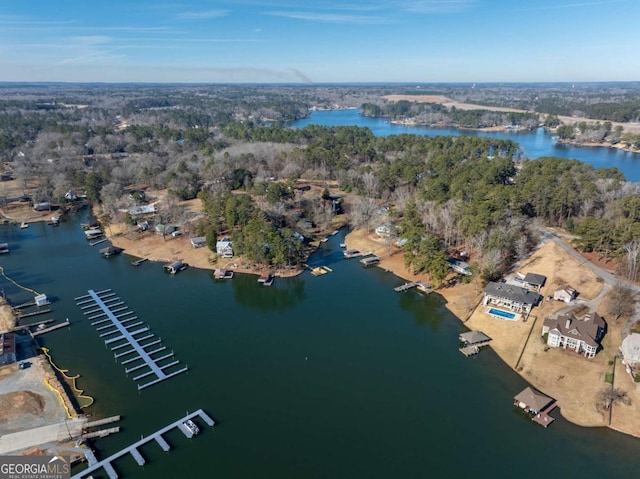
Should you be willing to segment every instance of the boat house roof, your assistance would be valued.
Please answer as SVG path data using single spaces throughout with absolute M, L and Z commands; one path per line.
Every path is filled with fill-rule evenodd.
M 461 341 L 467 344 L 472 345 L 476 344 L 490 341 L 491 339 L 490 337 L 479 331 L 470 331 L 468 332 L 462 333 L 459 337 Z
M 534 410 L 539 411 L 543 410 L 549 404 L 555 400 L 530 387 L 527 387 L 517 395 L 514 398 L 515 401 L 522 403 Z

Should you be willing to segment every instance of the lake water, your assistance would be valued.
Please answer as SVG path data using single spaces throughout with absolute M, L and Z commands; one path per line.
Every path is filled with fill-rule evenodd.
M 217 426 L 188 441 L 177 430 L 167 436 L 173 450 L 166 454 L 153 442 L 141 449 L 149 463 L 141 469 L 130 456 L 114 463 L 123 478 L 377 478 L 404 477 L 459 478 L 471 474 L 480 478 L 541 478 L 630 477 L 636 470 L 639 441 L 606 429 L 582 429 L 563 420 L 556 409 L 557 420 L 547 431 L 513 412 L 512 397 L 527 385 L 490 350 L 468 359 L 457 351 L 461 323 L 445 309 L 438 295 L 423 296 L 414 291 L 398 294 L 392 289 L 403 281 L 377 268 L 363 269 L 356 260 L 344 260 L 339 247 L 345 233 L 331 237 L 309 261 L 311 265 L 329 265 L 334 272 L 315 278 L 307 272 L 294 279 L 277 279 L 271 288 L 258 285 L 255 276 L 237 275 L 229 282 L 216 282 L 208 271 L 189 269 L 174 276 L 164 273 L 161 264 L 148 262 L 135 269 L 125 254 L 106 260 L 85 241 L 79 222 L 86 221 L 86 212 L 71 217 L 57 228 L 37 223 L 22 231 L 17 226 L 0 227 L 0 242 L 9 242 L 12 252 L 1 259 L 8 276 L 53 298 L 52 317 L 60 321 L 68 317 L 73 326 L 42 337 L 58 365 L 82 376 L 78 384 L 97 400 L 89 411 L 96 417 L 122 414 L 122 432 L 97 442 L 97 455 L 102 458 L 200 407 L 219 421 Z M 139 392 L 72 299 L 93 290 L 112 288 L 190 371 Z M 30 299 L 29 295 L 3 280 L 2 285 L 9 299 L 17 303 Z
M 592 165 L 597 168 L 617 167 L 625 176 L 628 181 L 640 182 L 640 154 L 622 151 L 614 148 L 592 147 L 581 147 L 556 144 L 551 135 L 540 128 L 532 132 L 513 131 L 499 132 L 485 132 L 470 130 L 461 130 L 453 128 L 434 128 L 393 124 L 387 119 L 366 117 L 360 114 L 358 109 L 343 110 L 313 111 L 309 117 L 292 123 L 292 126 L 300 128 L 310 124 L 329 126 L 354 126 L 367 127 L 377 136 L 385 136 L 399 134 L 413 134 L 435 136 L 439 135 L 454 136 L 464 135 L 513 140 L 520 144 L 524 157 L 534 159 L 546 156 L 552 156 L 579 160 Z

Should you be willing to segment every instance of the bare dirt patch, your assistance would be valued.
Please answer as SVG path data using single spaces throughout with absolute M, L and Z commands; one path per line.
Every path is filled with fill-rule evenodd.
M 44 398 L 39 394 L 29 391 L 19 391 L 4 394 L 0 394 L 0 423 L 4 423 L 24 414 L 40 415 L 44 410 Z
M 0 331 L 8 331 L 15 327 L 16 322 L 15 317 L 12 310 L 10 306 L 7 302 L 5 298 L 0 298 Z

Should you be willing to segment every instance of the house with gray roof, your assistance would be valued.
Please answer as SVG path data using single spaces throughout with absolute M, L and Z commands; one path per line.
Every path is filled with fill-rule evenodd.
M 522 280 L 523 286 L 528 289 L 539 292 L 544 285 L 546 281 L 546 276 L 534 273 L 527 273 Z
M 543 336 L 547 333 L 547 345 L 551 347 L 560 347 L 565 349 L 569 349 L 588 358 L 593 358 L 598 350 L 602 339 L 606 331 L 606 324 L 603 318 L 593 311 L 581 317 L 576 317 L 570 313 L 556 317 L 549 317 L 544 321 L 542 331 Z
M 472 274 L 471 267 L 469 264 L 464 261 L 455 258 L 449 257 L 447 259 L 448 267 L 454 271 L 461 274 L 468 276 Z
M 626 365 L 628 370 L 636 370 L 640 365 L 640 334 L 636 333 L 632 333 L 624 338 L 621 344 L 620 349 L 622 356 L 622 362 Z
M 515 312 L 528 314 L 534 306 L 538 305 L 542 298 L 541 294 L 520 287 L 505 283 L 491 282 L 485 286 L 483 293 L 484 295 L 483 306 L 494 305 L 506 308 Z

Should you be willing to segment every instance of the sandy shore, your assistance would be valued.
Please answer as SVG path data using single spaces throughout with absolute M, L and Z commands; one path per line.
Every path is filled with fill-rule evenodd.
M 623 322 L 608 321 L 608 331 L 603 342 L 603 348 L 594 359 L 589 360 L 555 348 L 546 348 L 542 338 L 542 323 L 547 316 L 564 308 L 566 304 L 554 301 L 545 301 L 535 309 L 527 322 L 500 321 L 489 316 L 480 305 L 483 290 L 476 280 L 470 283 L 441 288 L 436 291 L 446 300 L 446 307 L 470 329 L 482 331 L 492 338 L 491 347 L 505 363 L 535 387 L 557 400 L 560 412 L 567 420 L 582 426 L 599 427 L 610 427 L 624 433 L 640 437 L 640 390 L 617 360 L 614 382 L 615 387 L 623 389 L 632 400 L 630 407 L 615 403 L 609 424 L 609 411 L 603 411 L 598 404 L 598 393 L 611 385 L 605 382 L 605 374 L 613 372 L 613 366 L 620 342 Z M 522 272 L 533 272 L 547 276 L 547 282 L 541 293 L 546 296 L 551 295 L 559 287 L 569 283 L 579 291 L 581 299 L 594 299 L 602 289 L 603 283 L 588 267 L 572 258 L 552 242 L 546 242 L 518 269 Z M 386 242 L 364 231 L 355 231 L 346 236 L 347 247 L 364 251 L 371 251 L 383 257 L 379 266 L 408 281 L 430 281 L 426 275 L 415 275 L 404 267 L 402 254 Z M 601 306 L 598 312 L 607 320 L 605 309 Z

